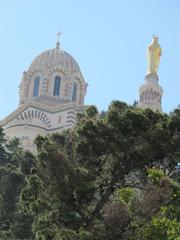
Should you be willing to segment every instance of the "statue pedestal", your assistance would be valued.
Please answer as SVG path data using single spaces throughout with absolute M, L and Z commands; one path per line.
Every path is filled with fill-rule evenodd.
M 139 90 L 140 98 L 138 106 L 144 108 L 149 108 L 155 111 L 157 111 L 162 112 L 161 103 L 161 102 L 163 91 L 161 87 L 160 85 L 159 87 L 158 81 L 159 79 L 157 74 L 155 73 L 150 73 L 145 76 L 145 83 L 141 86 Z

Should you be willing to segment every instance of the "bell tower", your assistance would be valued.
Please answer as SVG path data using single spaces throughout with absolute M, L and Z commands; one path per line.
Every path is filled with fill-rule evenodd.
M 139 92 L 140 97 L 139 102 L 139 107 L 153 109 L 151 110 L 162 112 L 161 103 L 162 96 L 163 94 L 163 90 L 161 86 L 158 83 L 159 78 L 157 73 L 159 66 L 160 58 L 162 54 L 162 50 L 158 42 L 158 38 L 154 36 L 153 37 L 152 43 L 148 46 L 147 51 L 147 74 L 145 77 L 145 83 L 140 87 Z

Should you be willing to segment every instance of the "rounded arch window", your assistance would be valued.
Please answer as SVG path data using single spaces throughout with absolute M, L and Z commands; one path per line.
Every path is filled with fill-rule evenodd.
M 72 92 L 72 101 L 76 101 L 77 95 L 77 83 L 75 82 L 73 83 Z
M 61 83 L 61 79 L 60 76 L 56 76 L 54 79 L 54 83 L 53 96 L 59 96 L 60 94 Z
M 39 90 L 40 80 L 40 76 L 37 76 L 34 80 L 34 86 L 33 93 L 33 97 L 37 97 L 39 94 Z

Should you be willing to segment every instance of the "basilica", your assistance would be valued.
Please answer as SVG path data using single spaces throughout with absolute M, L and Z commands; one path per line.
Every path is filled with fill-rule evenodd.
M 73 127 L 76 121 L 76 114 L 84 112 L 84 99 L 86 92 L 87 84 L 84 79 L 80 69 L 74 58 L 67 52 L 61 49 L 59 41 L 58 41 L 55 48 L 45 51 L 36 57 L 29 66 L 28 70 L 23 72 L 22 79 L 19 88 L 19 107 L 2 121 L 1 120 L 0 124 L 4 129 L 5 133 L 8 138 L 18 137 L 21 141 L 24 148 L 27 149 L 32 149 L 35 147 L 33 142 L 38 133 L 43 135 L 49 133 L 58 132 Z
M 43 135 L 50 133 L 59 132 L 65 129 L 71 128 L 75 125 L 77 113 L 83 113 L 87 107 L 84 104 L 84 99 L 86 94 L 87 84 L 83 77 L 80 68 L 74 58 L 68 53 L 61 48 L 60 43 L 58 38 L 55 48 L 45 51 L 36 57 L 29 66 L 28 70 L 23 72 L 22 79 L 19 88 L 19 104 L 18 108 L 4 119 L 0 121 L 0 124 L 4 129 L 7 138 L 11 139 L 15 137 L 19 138 L 24 149 L 35 150 L 34 140 L 38 134 Z M 144 108 L 148 107 L 156 111 L 162 111 L 161 107 L 162 89 L 159 85 L 157 72 L 159 65 L 159 61 L 161 54 L 161 49 L 158 43 L 157 37 L 153 37 L 153 42 L 147 47 L 148 70 L 145 79 L 145 83 L 141 86 L 139 91 L 140 95 L 138 106 Z

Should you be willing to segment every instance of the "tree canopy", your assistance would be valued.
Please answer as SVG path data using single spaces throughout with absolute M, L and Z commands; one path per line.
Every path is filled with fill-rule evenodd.
M 7 143 L 1 130 L 0 135 L 0 158 L 1 162 L 0 173 L 0 187 L 1 191 L 0 204 L 0 238 L 5 239 L 18 239 L 54 240 L 58 239 L 71 240 L 103 240 L 136 239 L 150 240 L 156 239 L 179 240 L 180 232 L 180 190 L 175 167 L 180 158 L 180 110 L 178 109 L 168 115 L 153 111 L 149 109 L 142 110 L 118 101 L 113 101 L 106 112 L 99 112 L 95 106 L 88 108 L 86 113 L 77 115 L 77 123 L 76 128 L 59 133 L 38 137 L 35 141 L 37 148 L 37 152 L 34 156 L 29 152 L 24 152 L 21 148 L 17 138 L 10 143 Z

